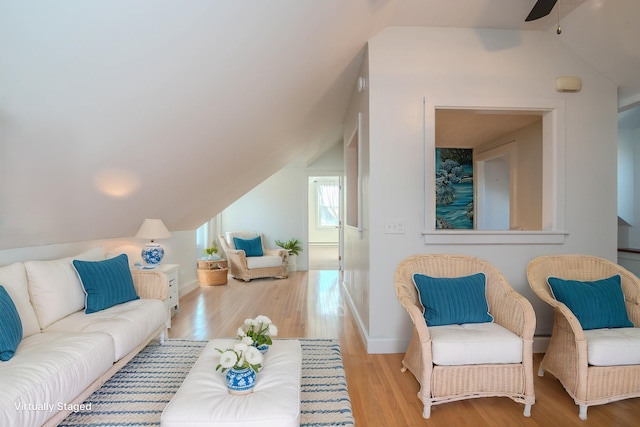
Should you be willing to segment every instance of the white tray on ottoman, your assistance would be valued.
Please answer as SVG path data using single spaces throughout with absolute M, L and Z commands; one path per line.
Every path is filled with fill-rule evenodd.
M 300 389 L 302 354 L 299 340 L 276 340 L 264 356 L 264 367 L 257 375 L 256 384 L 252 393 L 245 395 L 233 395 L 228 392 L 225 381 L 225 375 L 215 369 L 219 362 L 220 354 L 216 349 L 228 349 L 238 342 L 234 339 L 217 339 L 209 342 L 179 389 L 165 408 L 161 416 L 161 427 L 220 426 L 249 427 L 278 427 L 299 426 L 300 414 Z

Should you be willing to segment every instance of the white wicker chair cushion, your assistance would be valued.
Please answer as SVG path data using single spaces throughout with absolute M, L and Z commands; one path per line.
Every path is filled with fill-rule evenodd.
M 429 327 L 432 340 L 433 364 L 452 366 L 482 364 L 522 363 L 522 339 L 510 331 L 495 323 L 472 323 L 474 324 L 448 325 Z
M 615 328 L 613 329 L 596 329 L 583 331 L 587 340 L 587 357 L 589 365 L 598 366 L 640 365 L 640 328 Z
M 283 258 L 279 256 L 271 256 L 266 255 L 258 257 L 246 257 L 247 263 L 247 268 L 250 269 L 264 268 L 275 267 L 281 266 L 283 262 Z

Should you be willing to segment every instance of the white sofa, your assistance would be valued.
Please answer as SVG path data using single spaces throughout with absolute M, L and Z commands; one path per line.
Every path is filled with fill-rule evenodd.
M 105 261 L 104 249 L 96 248 L 74 257 L 48 261 L 29 261 L 0 267 L 0 282 L 12 300 L 22 323 L 23 334 L 13 357 L 7 361 L 0 361 L 0 426 L 28 426 L 57 425 L 72 411 L 80 409 L 79 405 L 152 340 L 158 336 L 162 342 L 166 331 L 167 309 L 163 301 L 167 298 L 168 286 L 165 275 L 140 274 L 132 273 L 135 290 L 140 299 L 131 300 L 90 314 L 85 314 L 85 292 L 81 281 L 72 263 L 74 259 L 89 261 Z

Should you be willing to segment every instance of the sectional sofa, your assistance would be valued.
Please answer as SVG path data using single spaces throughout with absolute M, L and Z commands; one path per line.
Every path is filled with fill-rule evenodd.
M 56 260 L 16 263 L 0 268 L 0 375 L 0 426 L 29 426 L 56 425 L 73 411 L 91 409 L 81 406 L 83 401 L 124 365 L 154 338 L 164 339 L 168 312 L 164 301 L 168 291 L 166 276 L 146 271 L 142 275 L 130 270 L 126 255 L 105 259 L 103 248 L 95 248 L 77 256 Z

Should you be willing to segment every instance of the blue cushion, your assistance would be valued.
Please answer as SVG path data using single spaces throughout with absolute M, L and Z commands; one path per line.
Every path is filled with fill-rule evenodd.
M 565 304 L 577 318 L 584 330 L 606 328 L 634 327 L 633 323 L 629 320 L 624 301 L 624 295 L 622 291 L 620 274 L 611 277 L 595 281 L 588 281 L 566 280 L 550 276 L 547 280 L 555 299 Z
M 237 250 L 244 250 L 247 257 L 252 257 L 263 256 L 261 237 L 257 236 L 256 238 L 250 239 L 242 239 L 237 237 L 233 237 L 234 244 Z
M 8 361 L 13 357 L 23 335 L 22 323 L 17 310 L 10 296 L 4 287 L 0 285 L 0 361 Z
M 100 261 L 87 261 L 73 260 L 73 264 L 81 281 L 86 294 L 86 304 L 85 313 L 89 314 L 103 310 L 118 304 L 138 299 L 140 299 L 136 292 L 128 262 L 128 258 L 126 254 L 122 254 L 114 258 Z
M 414 284 L 417 288 L 425 319 L 428 326 L 436 326 L 453 324 L 480 323 L 492 322 L 494 317 L 489 314 L 489 309 L 486 297 L 486 276 L 482 273 L 462 277 L 450 278 L 437 278 L 415 273 L 413 277 Z

